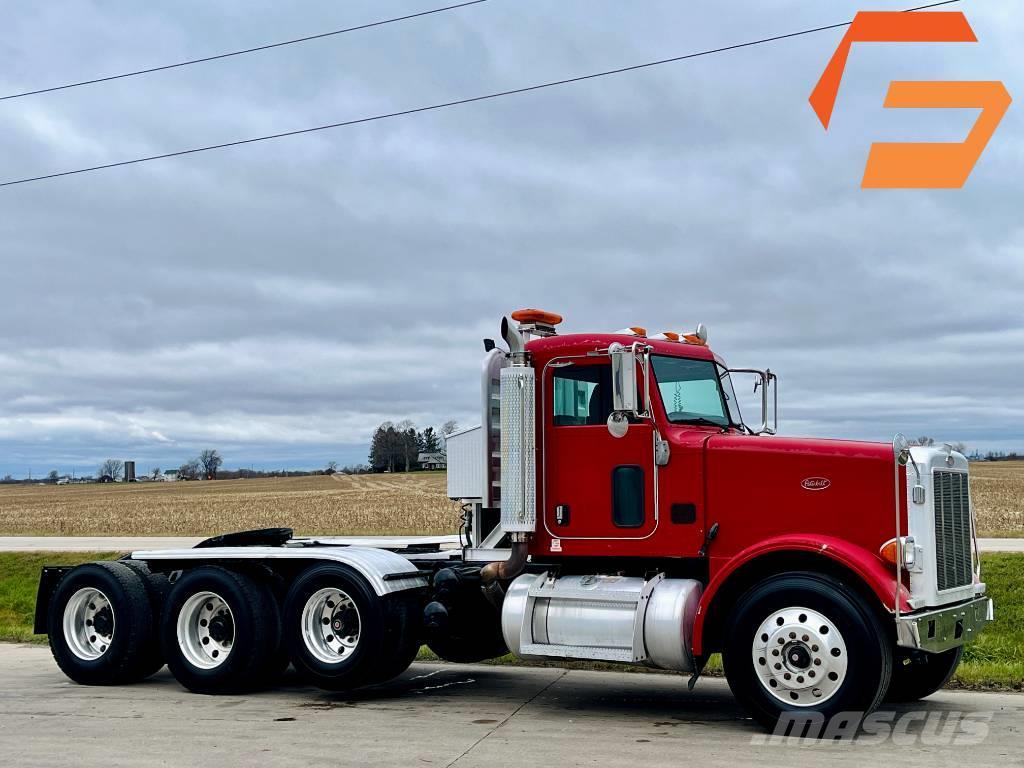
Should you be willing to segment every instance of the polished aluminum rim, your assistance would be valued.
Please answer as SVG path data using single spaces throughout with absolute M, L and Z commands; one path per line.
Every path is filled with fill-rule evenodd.
M 100 658 L 108 649 L 112 641 L 115 627 L 114 612 L 110 601 L 102 591 L 88 587 L 80 589 L 72 595 L 65 607 L 62 621 L 64 638 L 71 652 L 80 659 L 91 661 Z
M 840 689 L 846 677 L 848 662 L 847 650 L 843 637 L 833 622 L 819 612 L 804 607 L 791 607 L 771 613 L 760 625 L 753 640 L 752 655 L 754 666 L 762 686 L 773 698 L 791 707 L 810 707 L 827 701 Z
M 178 614 L 176 630 L 179 648 L 187 661 L 194 666 L 203 669 L 213 669 L 224 663 L 229 656 L 232 648 L 235 630 L 233 614 L 227 602 L 214 592 L 202 591 L 193 595 L 186 600 Z
M 356 604 L 347 593 L 337 588 L 331 587 L 318 590 L 308 598 L 303 609 L 301 620 L 302 639 L 307 649 L 318 661 L 328 664 L 340 663 L 349 657 L 357 648 L 360 636 L 361 618 Z

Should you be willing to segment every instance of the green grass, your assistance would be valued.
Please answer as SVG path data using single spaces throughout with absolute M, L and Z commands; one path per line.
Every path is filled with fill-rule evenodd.
M 1008 690 L 1024 690 L 1024 554 L 1010 553 L 988 553 L 982 555 L 982 577 L 995 604 L 995 620 L 986 627 L 975 641 L 965 646 L 964 657 L 952 682 L 952 686 Z
M 116 558 L 119 554 L 110 552 L 20 553 L 0 553 L 0 641 L 30 642 L 45 643 L 46 637 L 32 634 L 36 596 L 40 571 L 43 565 L 60 565 L 77 564 L 95 560 Z
M 998 690 L 1024 690 L 1024 554 L 1006 553 L 987 553 L 982 556 L 982 573 L 995 604 L 996 620 L 987 626 L 976 641 L 966 646 L 963 661 L 951 683 L 952 687 Z M 43 565 L 75 564 L 100 559 L 113 559 L 118 553 L 0 553 L 0 641 L 45 642 L 45 638 L 31 634 L 39 572 Z M 649 671 L 644 668 L 600 662 L 560 662 L 537 662 L 541 666 L 632 671 Z M 705 673 L 711 675 L 721 674 L 721 663 L 717 655 L 711 658 Z M 490 662 L 494 664 L 525 664 L 510 655 Z M 424 647 L 417 658 L 422 661 L 437 661 L 437 657 Z

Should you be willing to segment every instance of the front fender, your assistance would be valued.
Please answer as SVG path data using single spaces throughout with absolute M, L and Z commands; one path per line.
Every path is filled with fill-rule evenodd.
M 814 555 L 826 558 L 842 566 L 860 578 L 871 590 L 888 611 L 895 612 L 896 578 L 895 569 L 880 558 L 877 554 L 839 538 L 806 534 L 790 534 L 769 539 L 745 549 L 728 559 L 726 563 L 716 571 L 702 595 L 695 619 L 693 631 L 693 654 L 702 655 L 705 621 L 716 597 L 738 572 L 763 558 L 788 552 Z M 908 590 L 900 585 L 900 612 L 910 611 Z

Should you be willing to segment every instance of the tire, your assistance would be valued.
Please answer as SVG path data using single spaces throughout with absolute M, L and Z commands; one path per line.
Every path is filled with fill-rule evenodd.
M 114 685 L 136 682 L 153 673 L 153 651 L 156 641 L 153 611 L 142 577 L 130 567 L 118 562 L 97 562 L 79 566 L 66 574 L 57 587 L 50 602 L 47 624 L 51 652 L 60 669 L 75 682 L 88 685 Z
M 783 713 L 820 713 L 827 720 L 842 712 L 870 713 L 881 703 L 892 673 L 892 653 L 888 635 L 872 608 L 839 580 L 809 571 L 774 577 L 756 585 L 739 599 L 729 619 L 723 657 L 726 676 L 733 693 L 755 719 L 772 730 Z
M 402 593 L 379 598 L 359 573 L 341 564 L 313 565 L 298 577 L 288 592 L 282 616 L 284 641 L 293 665 L 301 676 L 314 685 L 329 690 L 344 690 L 384 681 L 404 671 L 412 661 L 419 646 L 419 620 L 412 596 Z
M 434 637 L 428 639 L 428 647 L 438 656 L 447 661 L 457 663 L 474 663 L 503 656 L 510 653 L 501 631 L 500 616 L 490 617 L 484 614 L 475 626 L 467 628 L 459 627 L 453 628 L 452 632 Z
M 152 608 L 153 622 L 152 640 L 146 648 L 144 654 L 146 658 L 143 668 L 147 677 L 162 669 L 165 664 L 163 652 L 160 641 L 160 624 L 163 607 L 166 603 L 171 589 L 171 584 L 166 574 L 151 572 L 146 562 L 128 559 L 118 561 L 136 572 L 142 579 Z
M 959 647 L 937 654 L 923 653 L 915 657 L 908 656 L 898 660 L 894 668 L 889 688 L 884 699 L 890 702 L 910 702 L 925 698 L 945 686 L 955 672 L 961 660 L 963 647 Z
M 270 588 L 264 583 L 241 573 L 216 566 L 203 566 L 185 573 L 173 586 L 163 613 L 161 625 L 161 641 L 167 664 L 175 678 L 190 691 L 207 694 L 239 693 L 264 687 L 267 683 L 280 642 L 281 628 L 279 610 Z
M 369 681 L 373 683 L 385 682 L 400 675 L 408 669 L 415 659 L 422 644 L 422 601 L 416 597 L 412 597 L 407 594 L 400 593 L 386 598 L 386 602 L 390 603 L 389 610 L 399 626 L 397 630 L 399 641 L 390 662 L 381 663 L 379 672 Z

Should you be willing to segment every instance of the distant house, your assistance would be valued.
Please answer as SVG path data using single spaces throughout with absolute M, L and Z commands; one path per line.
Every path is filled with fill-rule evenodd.
M 180 479 L 179 474 L 179 470 L 165 470 L 162 475 L 162 479 L 166 481 L 176 481 Z
M 446 455 L 442 453 L 436 452 L 427 453 L 426 452 L 418 454 L 418 462 L 423 469 L 430 470 L 446 470 Z
M 99 478 L 98 482 L 103 483 L 112 483 L 116 481 L 110 474 L 105 474 Z

